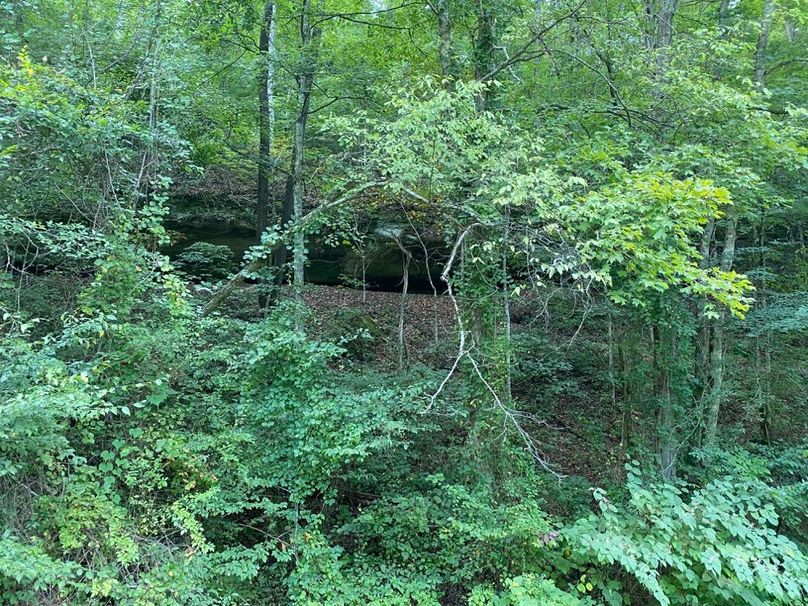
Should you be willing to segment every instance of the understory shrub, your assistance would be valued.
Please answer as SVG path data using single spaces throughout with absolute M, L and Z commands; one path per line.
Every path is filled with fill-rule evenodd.
M 808 558 L 794 542 L 777 532 L 779 518 L 767 487 L 760 482 L 717 479 L 697 489 L 683 484 L 644 483 L 637 467 L 628 465 L 629 500 L 623 505 L 611 501 L 603 491 L 594 491 L 601 512 L 582 519 L 561 532 L 566 554 L 558 559 L 558 565 L 566 575 L 574 571 L 588 575 L 587 589 L 596 588 L 610 606 L 632 603 L 629 588 L 635 582 L 662 606 L 703 604 L 733 606 L 746 603 L 751 606 L 803 604 L 808 597 Z

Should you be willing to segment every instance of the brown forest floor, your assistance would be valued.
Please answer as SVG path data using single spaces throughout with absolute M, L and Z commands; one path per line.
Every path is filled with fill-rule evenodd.
M 590 484 L 603 486 L 623 476 L 624 450 L 620 443 L 621 412 L 604 400 L 603 389 L 591 383 L 585 375 L 576 375 L 580 393 L 572 396 L 556 396 L 546 400 L 538 400 L 530 392 L 533 384 L 523 391 L 515 385 L 514 391 L 515 407 L 532 412 L 545 421 L 530 428 L 551 466 L 563 475 L 584 476 Z M 401 292 L 363 291 L 345 287 L 307 285 L 302 297 L 311 314 L 309 332 L 315 339 L 335 340 L 358 327 L 371 327 L 374 337 L 369 344 L 360 344 L 362 354 L 358 362 L 375 370 L 394 371 L 398 368 L 398 335 Z M 409 294 L 406 301 L 404 330 L 409 363 L 422 363 L 433 368 L 448 370 L 457 354 L 458 347 L 454 306 L 448 296 L 425 294 Z M 241 317 L 260 317 L 256 295 L 252 287 L 245 287 L 226 304 L 229 313 Z M 529 328 L 518 320 L 530 322 L 530 314 L 516 318 L 513 327 L 514 335 Z M 597 341 L 597 334 L 586 336 L 592 342 Z
M 402 297 L 400 293 L 379 291 L 362 291 L 348 288 L 325 286 L 308 286 L 303 296 L 305 303 L 314 315 L 318 324 L 327 326 L 345 310 L 356 310 L 362 312 L 373 321 L 378 329 L 378 336 L 374 359 L 377 364 L 384 366 L 394 363 L 398 357 L 398 331 Z M 407 351 L 411 361 L 434 361 L 434 355 L 426 356 L 427 352 L 434 354 L 435 348 L 452 351 L 456 350 L 455 335 L 456 322 L 452 303 L 448 297 L 423 294 L 408 294 L 404 310 L 404 332 Z
M 564 475 L 580 475 L 597 484 L 617 480 L 622 474 L 622 449 L 619 442 L 620 422 L 618 412 L 602 402 L 602 394 L 588 391 L 584 384 L 582 397 L 558 399 L 545 413 L 547 425 L 534 428 L 553 467 Z M 398 356 L 398 325 L 402 294 L 394 292 L 368 291 L 363 295 L 362 291 L 343 287 L 307 286 L 304 299 L 318 326 L 326 331 L 345 310 L 354 310 L 372 319 L 379 330 L 370 361 L 374 367 L 392 369 L 396 367 Z M 456 322 L 452 302 L 448 297 L 423 294 L 408 294 L 405 310 L 405 336 L 410 362 L 423 362 L 437 368 L 448 368 L 457 352 Z M 534 408 L 539 403 L 523 400 L 522 394 L 514 393 L 518 407 Z M 517 322 L 514 331 L 523 329 Z

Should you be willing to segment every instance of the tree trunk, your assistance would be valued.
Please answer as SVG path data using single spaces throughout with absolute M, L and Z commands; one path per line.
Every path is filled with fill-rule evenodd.
M 301 45 L 301 61 L 296 76 L 298 86 L 297 99 L 297 111 L 294 129 L 291 178 L 292 218 L 296 226 L 293 238 L 293 281 L 296 297 L 300 298 L 304 280 L 305 254 L 305 237 L 300 220 L 303 216 L 304 204 L 304 160 L 306 127 L 310 108 L 310 101 L 314 80 L 314 75 L 318 58 L 320 30 L 310 23 L 310 0 L 303 0 L 300 21 Z
M 714 443 L 717 432 L 718 419 L 723 396 L 724 364 L 725 348 L 724 337 L 727 314 L 723 311 L 720 318 L 714 322 L 710 334 L 710 352 L 709 367 L 710 393 L 708 401 L 707 417 L 705 421 L 705 445 L 710 446 Z M 737 218 L 733 210 L 727 214 L 727 223 L 720 265 L 720 270 L 726 272 L 731 270 L 734 258 L 737 235 Z
M 709 267 L 712 245 L 715 232 L 715 218 L 711 217 L 705 227 L 699 249 L 701 258 L 700 265 L 702 269 Z
M 275 280 L 276 287 L 280 287 L 284 282 L 289 251 L 288 247 L 285 242 L 275 249 L 272 259 L 272 265 L 276 269 Z M 293 181 L 291 173 L 286 181 L 281 216 L 281 226 L 285 231 L 290 227 L 293 217 Z
M 455 78 L 458 76 L 454 59 L 451 26 L 451 15 L 449 9 L 449 0 L 435 0 L 433 7 L 437 15 L 439 40 L 438 47 L 438 54 L 441 71 L 441 75 L 445 78 Z
M 630 376 L 630 369 L 628 357 L 624 346 L 619 339 L 616 344 L 617 350 L 617 362 L 619 369 L 619 376 L 622 404 L 621 435 L 621 450 L 624 455 L 627 451 L 633 434 L 633 425 L 634 409 L 632 399 L 632 388 Z
M 137 187 L 141 192 L 141 196 L 144 206 L 148 204 L 153 195 L 157 178 L 157 172 L 159 161 L 159 83 L 161 67 L 161 40 L 162 0 L 156 0 L 155 5 L 153 23 L 148 45 L 146 59 L 149 71 L 149 93 L 148 120 L 149 140 L 144 153 Z M 110 191 L 115 193 L 111 178 L 108 174 Z M 138 201 L 136 198 L 133 210 L 137 210 Z M 102 216 L 103 220 L 107 220 L 106 213 L 96 215 Z
M 775 7 L 774 0 L 764 0 L 762 17 L 761 22 L 761 28 L 757 43 L 755 57 L 755 83 L 759 86 L 763 87 L 766 69 L 766 55 Z
M 694 374 L 701 382 L 702 389 L 699 415 L 702 419 L 706 417 L 707 400 L 710 394 L 710 352 L 713 322 L 706 315 L 706 301 L 697 304 L 698 313 L 697 320 L 699 326 L 694 350 Z M 700 269 L 707 269 L 712 263 L 713 246 L 716 222 L 712 216 L 705 227 L 699 247 L 700 257 Z M 698 433 L 699 442 L 703 441 L 704 431 Z
M 508 260 L 508 245 L 510 237 L 510 211 L 506 206 L 505 219 L 505 224 L 503 232 L 502 270 L 503 274 L 503 316 L 505 344 L 505 394 L 506 400 L 509 404 L 513 399 L 512 389 L 512 326 L 509 287 Z
M 674 28 L 674 21 L 675 15 L 678 5 L 678 0 L 659 0 L 658 12 L 656 16 L 656 38 L 655 42 L 657 67 L 656 71 L 658 76 L 664 75 L 667 68 L 669 57 L 669 48 L 672 44 Z
M 494 69 L 495 29 L 495 19 L 490 0 L 477 0 L 477 29 L 474 46 L 475 79 L 481 80 Z M 481 112 L 485 110 L 493 89 L 486 88 L 477 95 L 475 100 L 477 111 Z
M 272 169 L 271 147 L 273 142 L 274 128 L 274 94 L 275 50 L 274 46 L 275 30 L 275 3 L 267 1 L 265 6 L 259 41 L 260 64 L 259 81 L 259 147 L 256 208 L 256 240 L 260 243 L 261 237 L 267 227 L 270 202 L 269 180 Z
M 725 37 L 729 26 L 732 6 L 732 0 L 721 0 L 719 5 L 718 18 L 718 30 L 720 36 Z
M 772 419 L 771 400 L 772 396 L 771 391 L 771 352 L 772 348 L 771 339 L 771 333 L 767 333 L 765 341 L 764 356 L 764 381 L 761 416 L 761 429 L 763 438 L 766 443 L 770 444 L 772 440 Z
M 259 77 L 259 146 L 256 205 L 256 243 L 260 243 L 268 224 L 270 201 L 270 176 L 273 166 L 271 152 L 274 136 L 274 95 L 275 49 L 275 4 L 268 0 L 265 5 L 259 40 L 259 58 L 260 62 Z M 269 299 L 262 291 L 259 295 L 259 308 L 265 309 Z
M 402 252 L 403 258 L 403 269 L 402 292 L 400 303 L 398 332 L 399 346 L 399 369 L 405 369 L 409 362 L 408 351 L 406 346 L 405 327 L 405 322 L 408 299 L 409 269 L 412 259 L 412 253 L 406 248 L 398 237 L 394 237 L 394 241 Z
M 758 367 L 757 378 L 761 436 L 768 445 L 772 441 L 771 381 L 771 353 L 772 347 L 771 332 L 767 330 L 764 336 L 762 347 L 760 335 L 756 336 L 756 360 Z M 767 267 L 767 258 L 765 250 L 765 231 L 761 225 L 759 240 L 756 237 L 756 244 L 761 251 L 760 260 L 760 266 L 762 270 L 762 280 L 759 298 L 761 307 L 765 315 L 768 304 L 767 281 L 766 277 Z M 761 366 L 761 348 L 763 356 L 763 362 Z
M 673 335 L 666 335 L 667 330 L 660 325 L 651 328 L 651 341 L 653 352 L 653 361 L 655 380 L 654 390 L 658 408 L 657 428 L 659 461 L 663 481 L 670 482 L 676 479 L 676 466 L 678 449 L 677 444 L 676 417 L 675 404 L 671 391 L 671 363 L 676 354 L 676 344 Z

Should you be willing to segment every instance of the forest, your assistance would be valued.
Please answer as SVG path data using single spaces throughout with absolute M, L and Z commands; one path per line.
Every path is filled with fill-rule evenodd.
M 0 0 L 0 606 L 802 606 L 808 601 L 808 3 L 796 0 Z

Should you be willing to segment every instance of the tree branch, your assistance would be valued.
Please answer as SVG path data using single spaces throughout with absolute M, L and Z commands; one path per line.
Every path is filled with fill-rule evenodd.
M 533 36 L 521 47 L 516 51 L 504 62 L 485 75 L 478 79 L 481 83 L 492 79 L 499 73 L 510 66 L 523 60 L 523 55 L 530 51 L 531 47 L 547 33 L 564 21 L 575 15 L 581 7 L 585 4 L 586 0 L 582 0 L 577 6 L 567 13 L 557 19 L 549 25 L 543 28 Z
M 274 251 L 282 245 L 283 239 L 269 245 L 262 245 L 262 256 L 248 263 L 220 289 L 216 293 L 204 307 L 202 313 L 203 317 L 207 316 L 220 307 L 229 297 L 232 293 L 247 277 L 251 273 L 262 267 Z M 317 216 L 328 210 L 354 200 L 370 189 L 385 185 L 385 182 L 373 182 L 361 186 L 352 192 L 322 205 L 314 209 L 302 217 L 296 225 L 291 225 L 288 229 L 302 229 Z

